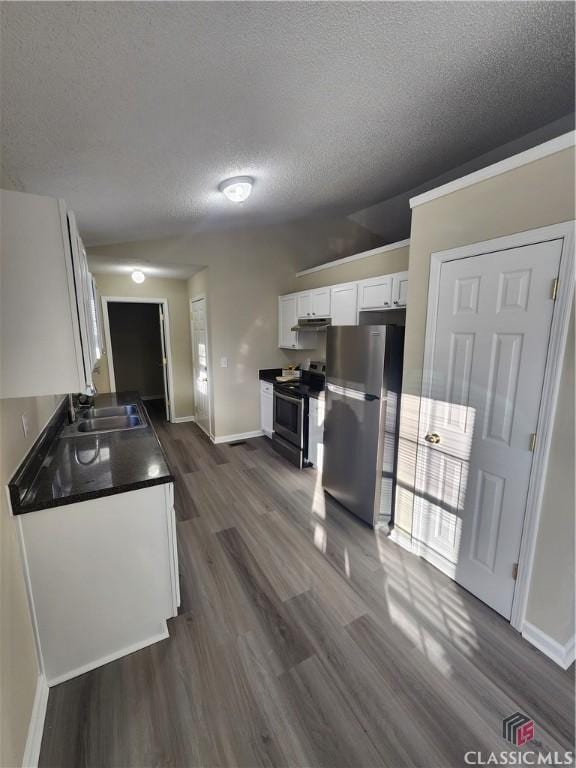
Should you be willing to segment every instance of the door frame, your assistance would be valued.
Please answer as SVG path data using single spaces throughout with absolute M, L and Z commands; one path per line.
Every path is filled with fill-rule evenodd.
M 107 356 L 108 369 L 110 388 L 112 392 L 116 391 L 111 338 L 109 321 L 108 308 L 108 303 L 142 303 L 157 304 L 161 306 L 164 317 L 164 330 L 168 375 L 168 394 L 170 422 L 174 423 L 175 419 L 172 358 L 170 326 L 168 300 L 163 298 L 131 297 L 101 296 L 105 343 L 105 349 Z
M 206 294 L 199 294 L 189 299 L 189 311 L 190 333 L 192 355 L 193 373 L 195 377 L 195 368 L 196 362 L 195 357 L 192 307 L 193 303 L 202 300 L 205 302 L 205 319 L 206 335 L 207 353 L 206 357 L 209 386 L 208 387 L 208 432 L 202 428 L 196 419 L 196 399 L 194 403 L 194 418 L 199 427 L 213 440 L 212 429 L 212 369 L 211 358 L 210 335 L 208 312 L 208 299 Z
M 432 383 L 432 370 L 440 288 L 441 267 L 446 262 L 539 243 L 557 239 L 563 239 L 560 263 L 558 289 L 552 319 L 537 425 L 537 440 L 531 467 L 518 564 L 518 572 L 512 604 L 510 624 L 521 633 L 525 620 L 526 608 L 532 573 L 553 429 L 560 384 L 560 376 L 566 345 L 575 286 L 575 258 L 574 249 L 576 220 L 520 232 L 510 235 L 431 253 L 426 326 L 415 470 L 418 462 L 420 425 L 424 402 L 430 398 Z M 420 555 L 424 554 L 422 547 L 413 540 L 413 546 Z M 412 531 L 417 521 L 413 520 Z

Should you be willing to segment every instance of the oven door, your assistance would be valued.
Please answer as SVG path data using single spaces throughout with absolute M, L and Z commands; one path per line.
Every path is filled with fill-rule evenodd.
M 276 433 L 300 449 L 304 448 L 304 404 L 302 399 L 274 390 L 274 422 L 273 426 Z

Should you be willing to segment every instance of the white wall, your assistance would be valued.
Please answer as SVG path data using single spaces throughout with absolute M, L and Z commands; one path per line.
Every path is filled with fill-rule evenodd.
M 54 396 L 0 400 L 0 551 L 0 766 L 20 766 L 22 762 L 40 667 L 37 658 L 25 584 L 16 521 L 11 515 L 5 491 L 5 486 L 62 399 Z M 27 419 L 29 430 L 28 437 L 23 436 L 22 415 Z

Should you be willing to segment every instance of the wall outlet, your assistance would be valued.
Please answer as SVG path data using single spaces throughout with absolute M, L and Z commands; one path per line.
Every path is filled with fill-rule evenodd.
M 223 368 L 227 368 L 228 366 L 228 358 L 226 357 L 221 357 L 220 360 L 220 367 Z
M 21 417 L 22 426 L 24 437 L 27 437 L 29 432 L 29 427 L 28 418 L 26 414 L 22 414 Z

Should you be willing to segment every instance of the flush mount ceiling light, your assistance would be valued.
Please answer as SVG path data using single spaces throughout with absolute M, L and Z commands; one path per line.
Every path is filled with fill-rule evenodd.
M 134 282 L 139 284 L 143 283 L 146 277 L 144 273 L 140 270 L 135 270 L 131 273 L 131 277 Z
M 254 178 L 247 176 L 240 176 L 238 177 L 234 177 L 221 182 L 218 188 L 231 202 L 242 203 L 250 196 L 254 182 Z

